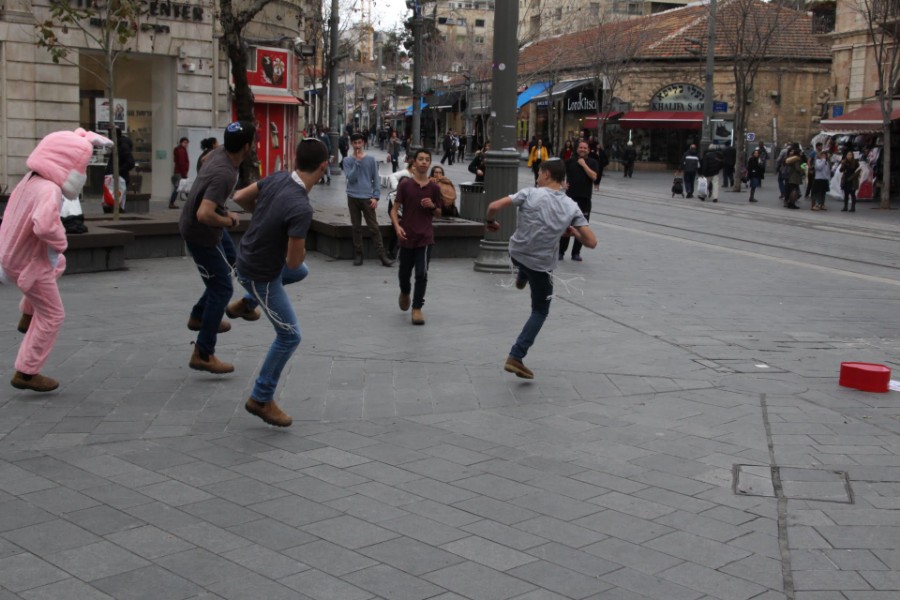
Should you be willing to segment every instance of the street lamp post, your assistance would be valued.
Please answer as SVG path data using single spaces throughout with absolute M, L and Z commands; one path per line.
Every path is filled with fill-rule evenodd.
M 330 46 L 331 50 L 329 70 L 329 137 L 331 148 L 331 156 L 330 169 L 331 175 L 335 175 L 341 171 L 333 167 L 337 164 L 338 141 L 340 129 L 340 124 L 338 110 L 338 78 L 339 26 L 339 0 L 331 0 L 331 15 L 329 20 L 330 28 Z
M 707 151 L 712 141 L 712 123 L 711 125 L 714 89 L 714 71 L 716 11 L 716 0 L 709 0 L 708 31 L 707 49 L 705 70 L 704 109 L 704 113 L 700 144 L 701 152 Z
M 466 105 L 466 126 L 466 151 L 470 154 L 474 152 L 474 133 L 472 125 L 472 118 L 471 107 L 470 90 L 472 86 L 470 74 L 466 73 L 464 75 L 466 83 L 465 95 Z
M 414 41 L 413 52 L 413 101 L 412 128 L 409 152 L 421 147 L 421 105 L 422 55 L 422 31 L 423 21 L 422 6 L 419 0 L 408 0 L 406 5 L 414 11 L 412 25 Z
M 376 91 L 375 95 L 376 107 L 376 140 L 382 129 L 382 92 L 381 88 L 382 62 L 382 46 L 380 33 L 375 33 L 375 40 L 378 45 L 377 52 L 376 83 Z
M 492 149 L 485 154 L 485 193 L 487 202 L 512 194 L 518 187 L 519 154 L 516 148 L 516 102 L 518 43 L 517 37 L 518 11 L 518 1 L 505 1 L 495 3 L 492 88 Z M 502 228 L 495 232 L 486 232 L 485 237 L 480 243 L 480 253 L 474 264 L 474 269 L 481 272 L 510 273 L 510 262 L 508 254 L 509 239 L 516 227 L 516 208 L 508 207 L 497 216 Z

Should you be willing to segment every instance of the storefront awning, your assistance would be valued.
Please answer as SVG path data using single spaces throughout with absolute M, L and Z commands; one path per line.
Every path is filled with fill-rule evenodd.
M 630 111 L 625 113 L 619 118 L 618 123 L 622 128 L 631 129 L 700 129 L 703 121 L 703 112 L 686 111 L 682 112 L 652 111 Z
M 597 128 L 598 119 L 596 115 L 585 117 L 582 122 L 582 126 L 589 129 Z M 602 122 L 613 121 L 621 115 L 624 114 L 620 111 L 611 111 L 601 115 L 599 119 Z
M 553 98 L 563 95 L 569 91 L 582 87 L 592 82 L 592 79 L 580 79 L 571 81 L 559 82 L 552 86 L 552 89 L 548 86 L 543 92 L 539 93 L 532 98 L 535 100 L 548 99 L 552 93 Z
M 819 123 L 824 133 L 876 133 L 881 132 L 883 124 L 880 102 L 872 102 L 836 118 L 823 120 Z M 890 116 L 891 122 L 900 118 L 900 107 L 893 109 Z M 894 105 L 898 105 L 898 100 L 894 99 Z
M 306 102 L 291 95 L 267 95 L 259 94 L 254 96 L 254 102 L 257 104 L 276 104 L 297 105 L 301 105 Z
M 407 116 L 412 116 L 413 114 L 413 105 L 410 105 L 404 109 L 404 114 Z M 425 101 L 420 101 L 420 109 L 424 109 L 424 108 L 428 107 L 428 103 L 424 102 Z
M 517 96 L 517 109 L 519 109 L 533 99 L 537 95 L 545 91 L 549 86 L 551 82 L 542 82 L 533 84 Z

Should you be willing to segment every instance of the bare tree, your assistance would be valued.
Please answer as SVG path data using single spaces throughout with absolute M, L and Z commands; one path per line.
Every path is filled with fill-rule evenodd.
M 783 51 L 780 41 L 789 32 L 794 31 L 804 14 L 786 6 L 778 0 L 766 3 L 759 0 L 730 0 L 717 10 L 716 25 L 716 45 L 730 56 L 735 86 L 733 136 L 737 158 L 737 169 L 746 163 L 743 141 L 745 137 L 749 110 L 752 101 L 756 79 L 762 67 L 768 63 L 794 59 Z M 739 192 L 741 188 L 741 177 L 735 177 L 733 191 Z M 706 98 L 705 102 L 711 102 L 713 98 Z
M 648 41 L 649 34 L 645 28 L 634 25 L 638 22 L 619 15 L 605 14 L 601 12 L 593 17 L 599 26 L 584 33 L 584 42 L 585 54 L 593 59 L 587 65 L 596 101 L 596 112 L 598 135 L 598 141 L 604 145 L 604 135 L 603 116 L 611 111 L 615 93 L 631 70 Z
M 50 4 L 50 18 L 35 24 L 35 31 L 38 46 L 48 51 L 53 62 L 57 64 L 61 62 L 76 66 L 89 72 L 105 84 L 107 97 L 110 103 L 109 137 L 113 142 L 112 152 L 113 172 L 113 219 L 118 221 L 120 209 L 118 200 L 120 191 L 119 178 L 118 138 L 113 115 L 113 105 L 115 86 L 114 70 L 117 61 L 125 53 L 132 49 L 132 45 L 141 30 L 141 19 L 146 13 L 145 4 L 139 0 L 119 0 L 103 3 L 99 1 L 91 3 L 84 8 L 73 5 L 69 0 L 59 0 Z M 81 36 L 90 46 L 102 52 L 102 59 L 96 59 L 89 54 L 85 55 L 85 63 L 75 62 L 68 56 L 74 47 L 73 41 Z M 76 31 L 80 36 L 73 36 Z
M 869 47 L 874 57 L 868 64 L 874 64 L 879 88 L 876 92 L 881 110 L 883 143 L 881 195 L 880 208 L 890 209 L 891 170 L 891 114 L 893 110 L 893 98 L 900 74 L 900 4 L 895 0 L 857 0 L 857 9 L 863 20 L 868 36 Z

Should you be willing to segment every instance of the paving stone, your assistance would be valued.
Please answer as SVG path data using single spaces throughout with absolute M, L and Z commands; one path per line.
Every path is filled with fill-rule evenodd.
M 516 528 L 574 548 L 580 548 L 600 541 L 606 537 L 605 535 L 584 527 L 580 527 L 564 521 L 545 516 L 540 516 L 536 518 L 514 524 Z
M 676 557 L 716 569 L 728 564 L 750 556 L 750 552 L 711 540 L 680 531 L 676 531 L 646 542 L 646 546 Z
M 506 571 L 515 567 L 535 561 L 535 557 L 512 549 L 483 538 L 476 536 L 471 536 L 443 545 L 443 548 L 466 559 L 500 571 Z
M 503 545 L 520 550 L 525 550 L 546 543 L 547 539 L 489 520 L 483 520 L 459 528 L 465 531 L 496 542 Z
M 463 558 L 457 555 L 410 538 L 401 537 L 363 548 L 360 552 L 380 562 L 394 567 L 412 575 L 420 575 L 462 562 Z
M 638 518 L 611 510 L 604 510 L 595 514 L 575 520 L 572 524 L 584 527 L 618 538 L 636 543 L 642 543 L 661 536 L 671 532 L 671 528 L 654 522 Z
M 254 573 L 244 576 L 245 577 L 223 580 L 209 585 L 210 590 L 229 600 L 250 600 L 263 597 L 267 600 L 310 600 L 308 596 L 304 595 L 277 582 L 272 581 Z
M 758 595 L 764 592 L 765 588 L 756 584 L 692 563 L 684 563 L 661 573 L 661 577 L 689 588 L 697 590 L 723 600 L 744 600 Z
M 302 593 L 304 596 L 318 600 L 364 600 L 373 597 L 370 593 L 325 573 L 314 569 L 312 569 L 282 579 L 280 583 Z
M 0 533 L 7 531 L 21 528 L 26 526 L 54 520 L 56 517 L 50 513 L 23 501 L 16 499 L 2 503 L 0 513 Z
M 39 556 L 43 556 L 62 551 L 101 541 L 100 538 L 73 524 L 58 519 L 37 524 L 4 533 L 4 537 L 11 542 Z
M 253 505 L 253 510 L 294 527 L 300 527 L 307 524 L 338 516 L 340 512 L 318 503 L 302 498 L 294 496 L 288 496 L 281 498 L 275 499 Z
M 5 588 L 14 592 L 20 592 L 67 579 L 69 575 L 51 564 L 30 553 L 23 553 L 0 559 L 0 581 Z
M 604 509 L 593 504 L 572 499 L 562 495 L 546 491 L 541 491 L 509 500 L 514 504 L 532 510 L 536 512 L 566 521 L 570 521 L 600 512 Z
M 391 539 L 399 536 L 399 534 L 384 528 L 366 522 L 351 516 L 345 515 L 319 521 L 302 527 L 306 532 L 349 549 L 357 549 Z
M 189 550 L 159 558 L 155 562 L 170 571 L 196 584 L 207 588 L 217 582 L 243 578 L 250 576 L 251 571 L 213 552 L 200 548 L 194 548 Z
M 757 555 L 752 555 L 744 559 L 739 560 L 720 568 L 720 571 L 764 586 L 770 589 L 779 590 L 784 588 L 782 568 L 781 562 L 765 557 Z M 792 561 L 792 567 L 796 573 L 797 569 Z
M 354 473 L 346 469 L 341 469 L 324 464 L 318 465 L 301 470 L 301 473 L 340 487 L 347 487 L 368 482 L 369 478 Z M 353 468 L 358 469 L 366 465 L 377 464 L 376 460 Z
M 198 586 L 185 579 L 154 565 L 92 582 L 93 586 L 119 600 L 157 600 L 161 598 L 185 598 L 203 591 Z
M 401 507 L 410 503 L 422 501 L 424 498 L 415 494 L 410 493 L 375 481 L 355 486 L 348 488 L 357 493 L 364 495 L 384 503 L 397 507 Z
M 212 497 L 211 499 L 181 506 L 181 510 L 216 526 L 225 528 L 259 519 L 259 513 L 221 498 Z
M 47 560 L 69 573 L 84 581 L 90 582 L 94 580 L 119 574 L 149 565 L 147 561 L 130 552 L 107 541 L 102 541 L 97 543 L 79 547 L 48 555 Z
M 522 581 L 481 565 L 470 562 L 464 562 L 431 573 L 425 576 L 426 579 L 444 588 L 470 598 L 477 598 L 485 600 L 504 600 L 529 591 L 534 587 Z
M 167 480 L 140 487 L 136 490 L 149 497 L 171 506 L 180 506 L 212 499 L 214 496 L 198 488 L 173 480 Z
M 603 582 L 595 577 L 590 577 L 577 572 L 546 561 L 536 561 L 510 570 L 508 573 L 532 583 L 538 586 L 561 594 L 566 597 L 573 598 L 585 598 L 592 595 L 610 588 L 610 584 Z
M 21 598 L 28 600 L 57 600 L 61 599 L 72 600 L 112 600 L 112 597 L 103 593 L 89 585 L 74 578 L 70 578 L 54 583 L 53 583 L 20 593 Z M 4 596 L 0 595 L 0 600 L 7 600 Z M 8 600 L 13 600 L 11 595 Z
M 444 590 L 424 580 L 404 573 L 387 565 L 377 565 L 349 574 L 343 579 L 380 597 L 401 600 L 423 600 L 437 595 Z
M 588 576 L 595 577 L 619 569 L 621 565 L 552 541 L 551 543 L 527 550 L 529 554 L 541 559 L 573 570 Z
M 407 515 L 379 523 L 381 526 L 409 537 L 431 545 L 437 546 L 466 537 L 467 533 L 458 529 L 418 515 Z
M 305 564 L 336 576 L 340 576 L 374 566 L 378 563 L 360 554 L 324 540 L 317 540 L 285 551 L 284 554 L 294 558 Z M 367 548 L 374 548 L 379 545 L 374 545 Z
M 98 506 L 69 513 L 66 517 L 69 521 L 97 535 L 104 535 L 141 526 L 143 522 L 121 511 L 108 506 Z
M 125 548 L 146 559 L 153 559 L 191 549 L 193 546 L 171 533 L 162 530 L 151 525 L 112 533 L 105 537 L 117 545 Z
M 317 449 L 299 453 L 303 457 L 310 459 L 339 468 L 346 468 L 365 463 L 371 460 L 363 456 L 335 448 L 319 448 Z M 366 452 L 362 448 L 359 452 Z
M 188 463 L 179 465 L 163 469 L 159 472 L 173 479 L 194 487 L 202 487 L 217 483 L 234 479 L 240 478 L 240 474 L 228 469 L 222 468 L 204 461 L 195 461 Z
M 472 499 L 454 503 L 455 507 L 487 519 L 508 525 L 530 519 L 539 515 L 535 512 L 484 496 L 480 496 Z
M 459 527 L 479 521 L 480 517 L 465 511 L 448 506 L 436 501 L 428 500 L 405 505 L 405 510 L 423 517 L 425 517 L 452 527 Z
M 464 487 L 460 481 L 477 475 L 477 468 L 468 468 L 453 462 L 439 458 L 428 458 L 421 460 L 403 464 L 403 468 L 417 474 L 448 483 L 453 482 Z
M 610 537 L 602 541 L 583 548 L 583 551 L 617 564 L 623 565 L 633 570 L 652 575 L 660 572 L 681 563 L 680 559 L 645 547 L 622 540 Z
M 696 600 L 704 595 L 700 592 L 660 578 L 626 568 L 624 568 L 602 576 L 601 580 L 606 583 L 634 592 L 655 600 Z
M 427 499 L 449 503 L 453 503 L 476 497 L 478 494 L 469 490 L 428 478 L 420 478 L 412 481 L 402 482 L 396 485 L 399 488 Z
M 281 579 L 309 569 L 307 565 L 292 559 L 280 553 L 256 544 L 252 544 L 222 554 L 222 557 L 270 579 Z

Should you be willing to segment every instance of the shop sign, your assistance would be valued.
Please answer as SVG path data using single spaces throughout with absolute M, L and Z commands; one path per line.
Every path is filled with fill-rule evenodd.
M 289 54 L 286 49 L 256 47 L 256 61 L 255 66 L 252 70 L 248 69 L 247 74 L 249 85 L 287 90 L 288 86 L 288 74 Z
M 728 107 L 727 102 L 721 101 L 713 101 L 712 110 L 713 113 L 724 113 L 728 112 Z
M 650 105 L 650 110 L 655 111 L 702 111 L 704 108 L 705 92 L 700 88 L 691 84 L 680 84 L 671 84 L 661 89 L 651 98 Z
M 566 99 L 566 112 L 594 112 L 598 111 L 596 99 L 589 97 L 594 95 L 592 93 L 586 96 L 583 92 L 579 92 L 576 98 L 572 98 L 570 97 Z
M 110 103 L 108 99 L 104 98 L 95 98 L 95 107 L 96 129 L 99 132 L 107 132 L 110 127 Z M 113 99 L 112 119 L 115 126 L 120 128 L 123 132 L 127 130 L 127 99 Z
M 150 0 L 144 2 L 149 16 L 177 20 L 197 22 L 202 22 L 204 18 L 204 7 L 198 4 L 183 3 L 160 0 Z M 78 9 L 95 10 L 99 7 L 94 0 L 75 0 L 74 4 Z M 91 19 L 92 23 L 96 19 Z
M 841 117 L 844 113 L 844 106 L 842 105 L 833 105 L 832 108 L 832 118 Z

